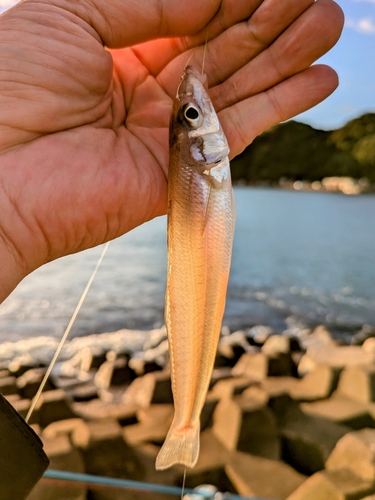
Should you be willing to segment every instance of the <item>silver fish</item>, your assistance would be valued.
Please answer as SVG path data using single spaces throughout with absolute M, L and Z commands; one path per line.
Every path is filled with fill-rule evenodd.
M 200 416 L 208 389 L 214 363 L 224 310 L 231 258 L 235 219 L 235 212 L 228 154 L 230 149 L 207 90 L 207 78 L 189 65 L 185 70 L 174 101 L 170 127 L 170 148 L 168 200 L 168 272 L 165 314 L 170 350 L 172 385 L 175 408 L 174 420 L 156 461 L 156 469 L 166 469 L 177 463 L 192 467 L 197 463 L 199 451 Z

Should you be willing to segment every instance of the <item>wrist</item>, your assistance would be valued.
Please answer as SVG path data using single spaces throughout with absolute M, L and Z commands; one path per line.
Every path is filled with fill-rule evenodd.
M 16 201 L 12 196 L 12 178 L 6 175 L 8 170 L 7 155 L 0 155 L 0 163 L 1 167 L 0 172 L 0 303 L 12 292 L 24 277 L 47 261 L 45 248 L 42 238 L 37 230 L 37 227 L 32 228 L 23 215 Z M 16 197 L 20 199 L 23 199 L 22 190 L 18 190 Z M 31 212 L 31 206 L 27 209 Z M 27 199 L 27 194 L 23 197 Z
M 4 235 L 0 226 L 0 303 L 2 303 L 10 293 L 14 290 L 24 277 L 28 274 L 26 262 L 24 261 L 22 257 Z

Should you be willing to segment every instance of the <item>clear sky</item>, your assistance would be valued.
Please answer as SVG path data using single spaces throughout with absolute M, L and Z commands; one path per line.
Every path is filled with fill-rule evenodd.
M 296 118 L 317 128 L 328 129 L 338 128 L 349 120 L 369 111 L 375 112 L 375 0 L 337 0 L 345 14 L 346 22 L 342 36 L 337 45 L 325 56 L 320 61 L 333 67 L 338 73 L 340 80 L 340 85 L 336 92 L 325 101 L 313 109 Z M 0 0 L 0 13 L 14 4 L 18 0 Z
M 317 128 L 329 129 L 339 127 L 349 120 L 369 111 L 375 112 L 375 0 L 336 0 L 345 13 L 345 25 L 341 38 L 333 49 L 319 61 L 333 67 L 339 75 L 340 84 L 337 90 L 325 101 L 311 110 L 296 118 Z

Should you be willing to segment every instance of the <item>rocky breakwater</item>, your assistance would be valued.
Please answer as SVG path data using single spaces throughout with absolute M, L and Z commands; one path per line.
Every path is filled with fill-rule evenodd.
M 297 336 L 287 332 L 282 336 L 274 334 L 269 327 L 258 327 L 231 333 L 224 327 L 209 392 L 201 417 L 201 451 L 197 466 L 187 472 L 186 487 L 192 488 L 205 483 L 214 484 L 219 490 L 277 500 L 346 500 L 375 499 L 375 337 L 375 331 L 367 327 L 353 338 L 358 345 L 344 345 L 335 340 L 325 327 L 319 325 L 314 331 L 302 330 Z M 43 441 L 53 469 L 172 485 L 182 485 L 183 468 L 178 466 L 162 472 L 155 472 L 155 459 L 173 417 L 173 403 L 167 359 L 167 346 L 164 330 L 152 334 L 144 353 L 132 356 L 125 352 L 101 352 L 97 349 L 84 349 L 52 377 L 33 414 L 31 424 Z M 162 499 L 165 495 L 61 482 L 42 479 L 27 500 L 71 500 Z M 25 415 L 46 368 L 11 364 L 0 371 L 0 389 L 21 415 Z

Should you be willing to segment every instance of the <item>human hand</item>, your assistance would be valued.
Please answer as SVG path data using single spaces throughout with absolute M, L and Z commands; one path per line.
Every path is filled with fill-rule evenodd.
M 0 288 L 0 300 L 6 297 L 24 276 L 50 260 L 103 243 L 166 211 L 168 150 L 168 126 L 172 103 L 183 69 L 191 56 L 190 64 L 200 68 L 207 29 L 209 38 L 205 66 L 212 98 L 234 157 L 264 130 L 309 108 L 327 97 L 337 86 L 336 73 L 326 66 L 309 66 L 335 44 L 342 30 L 343 18 L 340 8 L 330 0 L 212 0 L 170 1 L 150 0 L 141 3 L 130 0 L 84 0 L 77 2 L 62 0 L 26 0 L 0 16 L 0 242 L 0 261 L 3 270 Z

